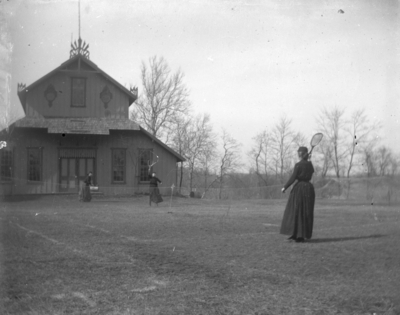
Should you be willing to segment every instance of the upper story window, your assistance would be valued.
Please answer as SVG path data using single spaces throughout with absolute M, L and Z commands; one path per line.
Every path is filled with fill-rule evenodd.
M 73 77 L 71 83 L 71 92 L 72 90 L 71 97 L 71 106 L 74 107 L 84 107 L 86 106 L 85 102 L 86 98 L 86 78 L 79 78 Z
M 11 181 L 12 179 L 13 156 L 13 152 L 10 150 L 1 149 L 3 150 L 0 150 L 0 181 L 5 182 Z

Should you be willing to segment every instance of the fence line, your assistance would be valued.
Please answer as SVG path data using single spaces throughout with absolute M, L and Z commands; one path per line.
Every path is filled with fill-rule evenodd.
M 372 202 L 382 202 L 390 204 L 400 202 L 400 179 L 391 177 L 374 177 L 372 178 L 354 177 L 352 178 L 317 178 L 312 181 L 315 188 L 316 197 L 322 199 L 364 200 Z M 211 188 L 207 190 L 203 188 L 196 188 L 194 194 L 197 198 L 214 199 L 229 199 L 286 199 L 291 189 L 289 189 L 286 194 L 281 194 L 281 189 L 285 184 L 274 184 L 276 185 L 250 187 L 228 188 L 222 188 L 220 193 L 220 188 Z M 184 194 L 188 194 L 188 189 L 183 189 Z
M 384 202 L 389 204 L 400 202 L 400 179 L 393 177 L 355 177 L 351 178 L 317 178 L 313 180 L 317 198 L 328 199 L 363 200 L 374 202 Z M 234 200 L 247 199 L 285 199 L 289 195 L 290 189 L 283 195 L 281 191 L 283 184 L 275 184 L 267 186 L 252 186 L 232 188 L 230 187 L 217 188 L 213 187 L 208 189 L 200 188 L 194 188 L 192 193 L 187 187 L 176 188 L 161 186 L 160 190 L 163 195 L 176 195 L 178 191 L 184 196 L 190 196 L 205 199 L 230 199 Z M 9 183 L 3 181 L 0 185 L 0 194 L 7 195 L 18 194 L 18 186 L 26 186 L 28 194 L 33 193 L 39 194 L 44 193 L 59 193 L 61 187 L 60 183 L 53 181 L 50 183 L 46 181 L 39 181 L 32 184 L 25 179 L 13 178 Z M 99 192 L 109 195 L 125 195 L 144 194 L 148 192 L 148 185 L 135 186 L 119 185 L 99 186 Z M 8 186 L 8 191 L 4 188 Z

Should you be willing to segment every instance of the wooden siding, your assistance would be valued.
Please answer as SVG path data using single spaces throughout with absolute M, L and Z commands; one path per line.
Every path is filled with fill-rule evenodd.
M 66 134 L 63 138 L 62 134 L 48 134 L 46 129 L 16 128 L 13 134 L 13 139 L 9 144 L 14 150 L 14 180 L 12 188 L 12 194 L 50 194 L 59 192 L 59 148 L 96 148 L 96 175 L 95 184 L 99 186 L 99 191 L 107 195 L 120 194 L 130 194 L 148 191 L 148 184 L 139 184 L 138 150 L 150 148 L 160 157 L 159 162 L 154 166 L 154 170 L 163 183 L 160 187 L 161 194 L 170 194 L 172 184 L 177 185 L 176 178 L 177 166 L 176 157 L 140 131 L 111 131 L 109 135 L 84 135 Z M 27 147 L 42 147 L 43 157 L 43 181 L 38 183 L 28 183 L 27 178 Z M 111 153 L 113 148 L 126 148 L 126 184 L 112 184 L 112 176 Z M 3 185 L 1 191 L 10 193 L 10 188 Z
M 129 113 L 129 101 L 128 96 L 112 83 L 96 72 L 92 71 L 83 71 L 61 70 L 56 74 L 47 79 L 31 90 L 27 92 L 26 105 L 26 115 L 29 117 L 37 117 L 41 115 L 45 117 L 72 117 L 76 118 L 91 117 L 101 118 L 104 117 L 114 119 L 128 119 Z M 86 78 L 86 106 L 81 108 L 77 107 L 71 107 L 71 77 L 79 77 Z M 50 107 L 45 97 L 44 92 L 51 83 L 57 92 L 57 96 Z M 100 98 L 100 94 L 106 85 L 107 85 L 113 97 L 106 107 Z
M 12 194 L 30 194 L 53 193 L 57 192 L 58 170 L 58 158 L 53 158 L 57 153 L 54 137 L 46 137 L 47 131 L 36 129 L 27 129 L 22 132 L 19 130 L 13 130 L 12 140 L 8 144 L 14 148 L 14 154 L 13 187 Z M 27 178 L 28 172 L 27 168 L 28 164 L 27 157 L 27 147 L 42 147 L 42 155 L 43 161 L 42 176 L 43 180 L 40 182 L 28 182 Z
M 111 131 L 110 136 L 99 138 L 98 149 L 98 168 L 102 170 L 98 175 L 99 183 L 104 183 L 104 187 L 99 188 L 107 194 L 113 194 L 124 189 L 122 184 L 112 184 L 111 177 L 112 170 L 111 167 L 111 148 L 126 148 L 126 160 L 127 166 L 126 183 L 125 187 L 135 187 L 135 191 L 148 191 L 148 184 L 140 184 L 139 179 L 138 150 L 144 148 L 149 149 L 153 149 L 155 154 L 160 157 L 159 163 L 156 164 L 153 169 L 157 175 L 163 182 L 160 188 L 163 194 L 168 192 L 172 184 L 176 185 L 176 173 L 177 167 L 176 158 L 170 153 L 140 131 Z

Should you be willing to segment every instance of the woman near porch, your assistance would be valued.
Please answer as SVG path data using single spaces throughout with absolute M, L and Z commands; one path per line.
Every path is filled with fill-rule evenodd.
M 86 202 L 90 202 L 92 198 L 91 196 L 90 187 L 91 185 L 92 187 L 92 172 L 88 172 L 87 176 L 83 182 L 83 184 L 81 187 L 79 195 L 79 201 Z

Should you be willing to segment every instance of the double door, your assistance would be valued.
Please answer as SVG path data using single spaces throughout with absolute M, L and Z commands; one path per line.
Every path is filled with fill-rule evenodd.
M 95 158 L 60 158 L 60 192 L 77 192 L 80 186 L 85 179 L 89 171 L 93 172 L 92 181 L 93 183 L 96 175 L 95 172 Z

